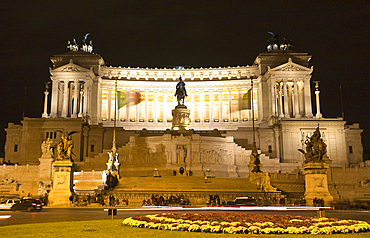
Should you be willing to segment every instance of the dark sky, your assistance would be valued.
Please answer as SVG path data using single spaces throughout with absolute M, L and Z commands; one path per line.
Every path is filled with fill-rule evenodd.
M 346 120 L 350 123 L 358 122 L 364 130 L 363 141 L 365 148 L 370 149 L 369 62 L 370 32 L 369 1 L 248 1 L 244 0 L 206 1 L 145 1 L 137 0 L 129 1 L 1 1 L 0 6 L 0 41 L 0 73 L 0 129 L 0 152 L 5 144 L 5 134 L 3 130 L 9 122 L 19 123 L 23 109 L 26 117 L 41 117 L 43 109 L 43 98 L 44 82 L 49 81 L 50 57 L 57 53 L 65 53 L 67 41 L 76 38 L 79 43 L 83 34 L 89 32 L 94 43 L 95 52 L 101 54 L 108 65 L 121 66 L 159 67 L 181 65 L 197 67 L 251 65 L 258 54 L 266 50 L 267 31 L 277 32 L 293 39 L 295 50 L 312 54 L 311 65 L 315 66 L 312 80 L 320 80 L 321 111 L 325 117 L 337 117 L 342 115 L 339 85 L 343 87 L 343 107 Z

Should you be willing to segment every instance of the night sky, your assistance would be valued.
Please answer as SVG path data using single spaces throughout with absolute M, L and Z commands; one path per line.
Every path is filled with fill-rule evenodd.
M 55 54 L 66 52 L 67 41 L 76 38 L 80 45 L 82 35 L 90 33 L 89 40 L 93 40 L 95 52 L 103 57 L 107 65 L 118 66 L 160 67 L 181 65 L 197 67 L 251 65 L 258 54 L 266 51 L 267 31 L 278 33 L 293 39 L 294 49 L 300 52 L 306 52 L 312 55 L 311 63 L 314 67 L 312 81 L 320 80 L 321 111 L 324 117 L 338 117 L 342 115 L 340 95 L 340 83 L 342 87 L 344 119 L 350 124 L 358 122 L 363 130 L 363 144 L 366 149 L 370 150 L 369 60 L 370 36 L 369 1 L 236 1 L 160 1 L 122 0 L 118 1 L 54 1 L 1 1 L 0 73 L 0 152 L 4 149 L 6 127 L 8 122 L 19 123 L 22 116 L 40 118 L 43 111 L 43 100 L 44 82 L 50 81 L 49 68 L 51 64 L 49 58 Z

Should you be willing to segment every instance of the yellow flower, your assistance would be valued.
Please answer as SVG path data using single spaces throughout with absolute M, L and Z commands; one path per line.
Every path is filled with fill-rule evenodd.
M 188 228 L 188 231 L 195 232 L 200 230 L 200 226 L 195 224 L 192 225 L 191 224 Z
M 222 231 L 222 230 L 221 226 L 211 226 L 211 227 L 210 231 L 214 233 L 217 233 Z

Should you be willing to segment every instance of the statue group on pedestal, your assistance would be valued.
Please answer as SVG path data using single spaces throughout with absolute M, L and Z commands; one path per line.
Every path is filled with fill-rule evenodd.
M 71 131 L 69 132 L 65 132 L 61 137 L 61 141 L 57 144 L 56 148 L 55 159 L 57 161 L 63 161 L 65 160 L 72 161 L 72 150 L 73 148 L 72 135 L 78 132 L 74 131 Z M 61 132 L 63 131 L 58 131 Z
M 42 156 L 51 157 L 53 156 L 53 150 L 51 148 L 51 141 L 49 137 L 47 140 L 42 142 L 41 146 Z
M 306 163 L 313 162 L 324 162 L 325 159 L 327 159 L 327 154 L 326 156 L 327 151 L 326 147 L 327 147 L 323 140 L 322 140 L 320 131 L 318 126 L 312 136 L 308 138 L 305 142 L 306 147 L 306 151 L 302 150 L 303 149 L 298 149 L 300 152 L 304 154 Z
M 118 183 L 118 179 L 120 178 L 118 165 L 119 167 L 118 154 L 115 148 L 113 148 L 112 151 L 107 152 L 109 156 L 108 162 L 106 163 L 107 167 L 107 170 L 104 170 L 102 174 L 102 183 L 110 188 L 116 187 Z

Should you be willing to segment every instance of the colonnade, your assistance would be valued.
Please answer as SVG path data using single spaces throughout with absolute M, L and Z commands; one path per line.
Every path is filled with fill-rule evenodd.
M 51 107 L 50 118 L 61 117 L 69 117 L 73 118 L 82 117 L 86 117 L 88 114 L 90 85 L 83 80 L 73 79 L 52 79 L 52 88 Z M 46 110 L 47 106 L 44 106 L 44 110 L 43 117 L 48 117 Z M 45 98 L 45 104 L 47 104 L 47 98 Z M 45 93 L 45 97 L 47 97 L 46 92 Z
M 187 91 L 188 97 L 186 97 L 185 104 L 191 111 L 190 117 L 192 122 L 231 122 L 252 120 L 251 110 L 240 110 L 242 102 L 243 95 L 249 91 L 246 89 L 223 89 L 219 88 L 213 89 L 193 89 L 189 88 Z M 173 90 L 163 89 L 155 89 L 133 90 L 129 88 L 119 90 L 129 92 L 135 91 L 140 93 L 141 101 L 139 104 L 126 106 L 118 110 L 117 107 L 117 120 L 128 122 L 170 122 L 172 119 L 171 111 L 177 104 L 176 98 Z M 102 113 L 101 117 L 103 121 L 110 121 L 114 120 L 115 95 L 115 90 L 111 88 L 102 88 Z M 258 119 L 258 109 L 257 90 L 255 87 L 254 92 L 254 98 L 255 118 Z
M 294 78 L 292 79 L 271 79 L 271 88 L 271 111 L 274 116 L 281 118 L 301 118 L 302 116 L 310 118 L 313 117 L 312 112 L 311 100 L 310 83 L 310 78 L 300 79 Z
M 243 97 L 249 90 L 248 85 L 244 86 L 235 85 L 234 87 L 219 87 L 213 88 L 187 87 L 188 98 L 186 97 L 185 104 L 191 111 L 191 121 L 195 123 L 202 122 L 228 122 L 247 121 L 251 120 L 252 116 L 250 109 L 241 110 Z M 271 78 L 269 86 L 271 91 L 270 96 L 271 103 L 260 101 L 263 97 L 267 99 L 262 90 L 261 83 L 256 84 L 252 92 L 255 112 L 254 119 L 262 119 L 262 107 L 266 107 L 270 104 L 271 115 L 280 118 L 299 118 L 304 117 L 309 118 L 313 117 L 312 112 L 310 82 L 309 78 L 282 78 L 277 79 Z M 122 87 L 118 90 L 129 92 L 140 92 L 140 103 L 135 105 L 127 105 L 120 109 L 117 108 L 116 120 L 127 122 L 172 122 L 172 117 L 171 110 L 174 109 L 177 103 L 172 87 L 155 88 L 153 84 L 151 87 L 141 88 L 136 86 L 132 87 Z M 89 114 L 91 87 L 90 82 L 86 80 L 72 79 L 52 79 L 52 85 L 51 106 L 50 117 L 69 117 L 74 118 L 81 117 L 85 117 Z M 103 121 L 110 121 L 114 120 L 115 94 L 114 88 L 102 83 L 100 90 L 100 99 L 98 99 L 98 120 Z M 41 117 L 49 117 L 47 113 L 47 103 L 48 91 L 45 91 L 44 112 Z

